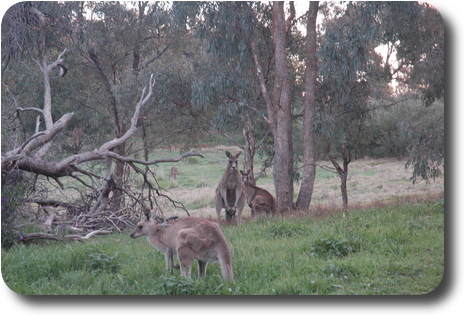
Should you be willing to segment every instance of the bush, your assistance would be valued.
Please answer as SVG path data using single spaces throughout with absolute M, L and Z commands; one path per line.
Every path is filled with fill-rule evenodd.
M 118 255 L 117 253 L 112 256 L 105 253 L 100 249 L 90 246 L 92 247 L 88 247 L 82 248 L 73 252 L 71 256 L 70 262 L 70 266 L 72 270 L 94 271 L 98 273 L 103 272 L 112 273 L 116 273 L 120 270 L 121 266 L 118 260 Z
M 307 232 L 307 227 L 291 222 L 287 222 L 284 221 L 277 223 L 270 226 L 269 229 L 270 235 L 273 237 L 291 237 L 306 234 Z
M 103 253 L 100 253 L 96 252 L 98 253 L 93 253 L 89 254 L 85 261 L 89 268 L 93 270 L 100 271 L 105 271 L 111 273 L 115 273 L 119 271 L 120 267 L 116 260 L 117 256 L 113 257 Z
M 164 295 L 191 295 L 196 294 L 194 286 L 193 281 L 182 276 L 164 276 L 164 275 L 159 278 L 159 287 L 158 290 L 160 291 L 155 294 Z
M 311 254 L 321 256 L 334 256 L 340 258 L 359 251 L 360 250 L 360 246 L 359 242 L 351 240 L 331 238 L 323 238 L 313 242 L 313 244 L 311 247 Z
M 1 199 L 1 247 L 5 249 L 11 248 L 17 240 L 17 236 L 14 232 L 15 219 L 18 217 L 18 211 L 22 205 L 25 192 L 25 187 L 22 180 L 21 174 L 18 172 L 13 172 L 6 175 L 9 178 L 2 178 Z

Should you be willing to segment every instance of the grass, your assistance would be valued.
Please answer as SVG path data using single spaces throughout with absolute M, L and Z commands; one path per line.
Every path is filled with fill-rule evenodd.
M 224 151 L 239 152 L 236 147 L 217 146 L 197 149 L 203 154 L 204 158 L 197 157 L 188 159 L 177 163 L 160 163 L 149 168 L 155 173 L 159 186 L 172 198 L 183 203 L 192 216 L 200 216 L 215 217 L 214 202 L 215 189 L 225 169 L 227 160 Z M 405 161 L 399 161 L 395 159 L 367 159 L 357 160 L 350 163 L 348 185 L 349 204 L 355 207 L 368 205 L 377 202 L 383 202 L 396 201 L 396 198 L 421 196 L 442 195 L 444 190 L 444 175 L 431 182 L 419 181 L 414 185 L 409 180 L 413 171 L 404 167 Z M 342 203 L 340 188 L 340 178 L 333 172 L 317 167 L 316 180 L 311 203 L 313 212 L 323 207 L 334 208 L 341 207 Z M 259 178 L 257 185 L 275 194 L 272 175 L 272 169 L 269 169 L 265 177 Z M 185 215 L 185 211 L 175 209 L 171 203 L 160 197 L 158 201 L 164 214 Z M 177 150 L 158 149 L 151 152 L 150 159 L 176 157 L 180 154 Z M 142 184 L 141 177 L 131 172 L 131 186 L 138 187 Z M 74 188 L 70 188 L 64 191 L 70 202 L 79 196 Z M 177 180 L 169 179 L 170 170 L 171 166 L 176 166 L 179 172 Z M 75 181 L 71 184 L 63 180 L 66 187 L 76 186 L 81 188 L 81 184 Z M 261 161 L 256 157 L 254 165 L 257 172 L 261 166 Z M 294 191 L 295 199 L 299 191 L 299 183 L 295 183 Z M 329 161 L 318 161 L 318 165 L 331 166 Z M 249 211 L 245 210 L 243 216 L 250 216 Z M 62 198 L 64 192 L 60 190 L 58 198 Z M 240 161 L 244 158 L 242 154 Z
M 206 158 L 197 158 L 177 163 L 161 163 L 151 169 L 156 172 L 158 182 L 162 188 L 168 190 L 171 197 L 183 203 L 193 216 L 206 216 L 215 217 L 214 202 L 215 189 L 226 166 L 225 149 L 235 153 L 237 148 L 219 146 L 212 148 L 202 148 L 201 151 Z M 444 188 L 444 175 L 431 182 L 419 181 L 414 185 L 409 181 L 412 171 L 404 167 L 405 162 L 394 159 L 363 159 L 354 161 L 350 165 L 348 184 L 349 204 L 355 207 L 368 205 L 377 202 L 389 202 L 405 196 L 411 197 L 437 195 L 443 194 Z M 311 204 L 313 212 L 322 207 L 336 208 L 342 206 L 340 187 L 340 178 L 333 172 L 317 167 L 316 180 Z M 257 185 L 275 194 L 271 170 L 267 171 L 268 176 L 263 177 L 258 180 Z M 184 216 L 185 212 L 174 209 L 171 203 L 161 199 L 159 201 L 164 214 L 165 212 Z M 173 157 L 178 155 L 177 151 L 158 150 L 153 153 L 153 158 L 160 158 Z M 176 166 L 179 172 L 178 179 L 174 181 L 169 179 L 169 175 L 171 166 Z M 255 167 L 258 171 L 261 166 L 261 160 L 255 159 Z M 332 165 L 328 161 L 319 161 L 317 165 Z M 295 200 L 299 190 L 299 183 L 295 183 Z M 250 216 L 249 211 L 244 211 L 244 216 Z
M 80 243 L 53 243 L 16 246 L 8 251 L 2 251 L 2 273 L 5 283 L 16 293 L 31 295 L 154 295 L 191 295 L 294 295 L 298 294 L 321 295 L 417 295 L 429 293 L 439 285 L 444 271 L 444 200 L 434 201 L 409 202 L 381 207 L 373 207 L 320 217 L 312 215 L 267 218 L 263 217 L 256 220 L 248 220 L 240 226 L 228 225 L 221 226 L 231 247 L 235 277 L 235 282 L 223 282 L 218 265 L 209 265 L 206 279 L 198 279 L 196 265 L 192 271 L 192 280 L 183 279 L 176 270 L 173 276 L 166 273 L 163 255 L 157 251 L 143 238 L 132 240 L 127 233 L 96 238 Z
M 311 207 L 307 212 L 296 213 L 288 217 L 261 218 L 251 221 L 248 206 L 244 210 L 245 223 L 241 226 L 225 225 L 223 230 L 231 246 L 235 276 L 235 282 L 223 282 L 218 265 L 208 266 L 207 279 L 197 279 L 195 264 L 192 280 L 181 278 L 178 271 L 173 276 L 166 273 L 163 255 L 150 246 L 145 239 L 130 240 L 129 232 L 91 239 L 82 243 L 67 243 L 45 242 L 28 246 L 20 245 L 2 253 L 2 275 L 6 284 L 17 293 L 32 295 L 98 295 L 102 294 L 121 295 L 183 294 L 214 295 L 328 294 L 333 295 L 380 295 L 425 294 L 434 290 L 442 279 L 444 263 L 444 210 L 443 203 L 444 177 L 440 176 L 436 181 L 428 183 L 421 181 L 413 185 L 409 180 L 412 171 L 404 168 L 404 162 L 392 159 L 364 160 L 351 162 L 348 184 L 350 211 L 341 211 L 340 179 L 332 172 L 318 168 Z M 177 163 L 162 163 L 152 168 L 161 187 L 174 199 L 183 202 L 191 215 L 216 219 L 214 207 L 214 192 L 225 168 L 226 160 L 224 150 L 235 152 L 234 148 L 217 147 L 201 149 L 206 158 L 197 158 Z M 172 205 L 160 198 L 159 202 L 165 215 L 177 214 L 185 217 L 185 212 L 172 209 Z M 274 193 L 272 175 L 260 179 L 257 184 Z M 179 152 L 161 150 L 153 152 L 153 158 L 177 156 Z M 169 180 L 169 170 L 174 164 L 179 170 L 178 180 Z M 300 188 L 295 184 L 295 197 Z M 256 170 L 260 167 L 259 161 L 255 161 Z M 69 197 L 75 191 L 68 189 Z

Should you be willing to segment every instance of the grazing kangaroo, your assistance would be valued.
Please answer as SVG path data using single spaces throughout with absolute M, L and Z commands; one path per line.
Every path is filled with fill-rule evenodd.
M 146 219 L 139 222 L 130 236 L 135 238 L 146 235 L 153 246 L 165 254 L 166 266 L 169 273 L 173 273 L 172 268 L 180 269 L 174 265 L 174 255 L 178 256 L 182 276 L 190 278 L 192 265 L 195 258 L 198 262 L 198 271 L 199 277 L 204 277 L 206 273 L 207 263 L 220 264 L 223 278 L 227 280 L 233 279 L 233 273 L 230 249 L 225 237 L 220 228 L 215 222 L 211 222 L 203 218 L 188 217 L 184 218 L 165 228 L 160 227 L 152 217 L 149 211 L 145 213 Z
M 241 217 L 246 197 L 245 192 L 238 169 L 238 158 L 241 152 L 233 156 L 230 152 L 226 151 L 226 156 L 228 157 L 227 168 L 224 173 L 220 182 L 216 189 L 216 195 L 215 200 L 218 224 L 220 221 L 220 215 L 223 207 L 226 212 L 226 221 L 231 221 L 232 217 L 238 212 L 237 224 L 241 225 Z
M 269 214 L 274 214 L 276 211 L 276 200 L 268 191 L 264 189 L 251 184 L 249 178 L 250 171 L 249 170 L 245 173 L 244 171 L 240 171 L 242 177 L 242 181 L 244 185 L 247 197 L 247 201 L 252 213 L 252 217 L 254 217 L 261 212 L 265 212 L 269 217 Z

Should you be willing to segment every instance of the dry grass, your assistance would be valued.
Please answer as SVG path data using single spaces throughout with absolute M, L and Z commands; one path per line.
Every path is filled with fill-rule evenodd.
M 409 179 L 411 175 L 411 170 L 404 167 L 405 162 L 394 159 L 364 159 L 350 163 L 348 186 L 349 202 L 349 209 L 355 209 L 373 206 L 389 205 L 409 201 L 415 201 L 442 198 L 444 194 L 444 175 L 428 182 L 420 180 L 413 184 Z M 340 178 L 334 173 L 318 168 L 312 202 L 309 211 L 310 215 L 326 215 L 330 213 L 342 211 L 342 202 L 340 188 Z M 198 216 L 216 218 L 216 214 L 214 206 L 214 198 L 216 183 L 210 183 L 205 187 L 179 187 L 170 189 L 171 196 L 185 204 L 191 216 Z M 275 191 L 271 175 L 258 181 L 257 185 L 266 189 L 275 195 Z M 170 204 L 163 204 L 165 211 L 185 216 L 185 211 L 170 208 Z M 245 218 L 250 218 L 250 212 L 246 205 L 243 214 Z M 218 183 L 221 177 L 220 167 L 215 170 Z M 295 199 L 299 191 L 300 185 L 295 184 Z M 330 162 L 319 162 L 318 165 L 330 165 Z M 222 159 L 218 159 L 217 163 L 223 163 Z M 223 151 L 222 147 L 217 151 Z M 210 178 L 215 176 L 208 174 Z M 302 214 L 307 215 L 308 211 Z M 272 174 L 272 170 L 267 173 Z M 199 177 L 198 181 L 203 180 Z
M 411 170 L 404 167 L 404 161 L 399 161 L 395 159 L 382 159 L 376 160 L 364 159 L 350 163 L 348 184 L 349 204 L 353 205 L 364 204 L 369 204 L 379 202 L 386 202 L 406 196 L 424 196 L 440 194 L 444 192 L 444 176 L 441 176 L 434 181 L 432 180 L 427 183 L 425 180 L 418 181 L 414 185 L 409 179 L 411 176 Z M 341 206 L 340 178 L 334 173 L 331 177 L 323 179 L 319 177 L 316 181 L 315 188 L 313 195 L 313 206 L 327 205 L 334 206 Z M 326 174 L 320 174 L 328 177 L 330 172 L 322 170 Z M 328 165 L 328 163 L 319 163 L 321 164 Z

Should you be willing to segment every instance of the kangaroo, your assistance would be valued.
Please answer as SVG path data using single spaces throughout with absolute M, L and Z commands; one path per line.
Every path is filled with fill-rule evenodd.
M 166 268 L 171 275 L 173 272 L 172 268 L 179 269 L 179 266 L 174 265 L 174 255 L 178 256 L 182 276 L 190 279 L 192 265 L 195 258 L 198 262 L 198 273 L 199 277 L 204 277 L 206 273 L 207 263 L 220 264 L 223 278 L 227 280 L 233 279 L 233 273 L 230 249 L 226 239 L 219 226 L 215 223 L 202 218 L 189 217 L 181 219 L 166 228 L 161 228 L 152 217 L 149 211 L 145 213 L 146 218 L 137 224 L 130 236 L 136 238 L 146 234 L 150 243 L 156 248 L 165 254 Z
M 226 221 L 230 221 L 237 211 L 238 212 L 237 223 L 239 226 L 241 223 L 241 217 L 246 197 L 244 188 L 238 170 L 238 158 L 241 152 L 237 153 L 236 155 L 232 155 L 230 152 L 226 151 L 226 155 L 228 158 L 227 168 L 224 173 L 220 182 L 216 189 L 216 195 L 215 200 L 218 224 L 220 221 L 220 215 L 223 207 L 226 212 Z
M 274 214 L 276 211 L 276 201 L 274 197 L 266 190 L 262 188 L 256 186 L 250 183 L 249 178 L 250 171 L 249 170 L 245 173 L 244 171 L 240 171 L 242 177 L 242 181 L 244 185 L 247 197 L 247 201 L 252 213 L 252 217 L 254 217 L 261 212 L 265 212 L 269 217 L 269 214 Z

